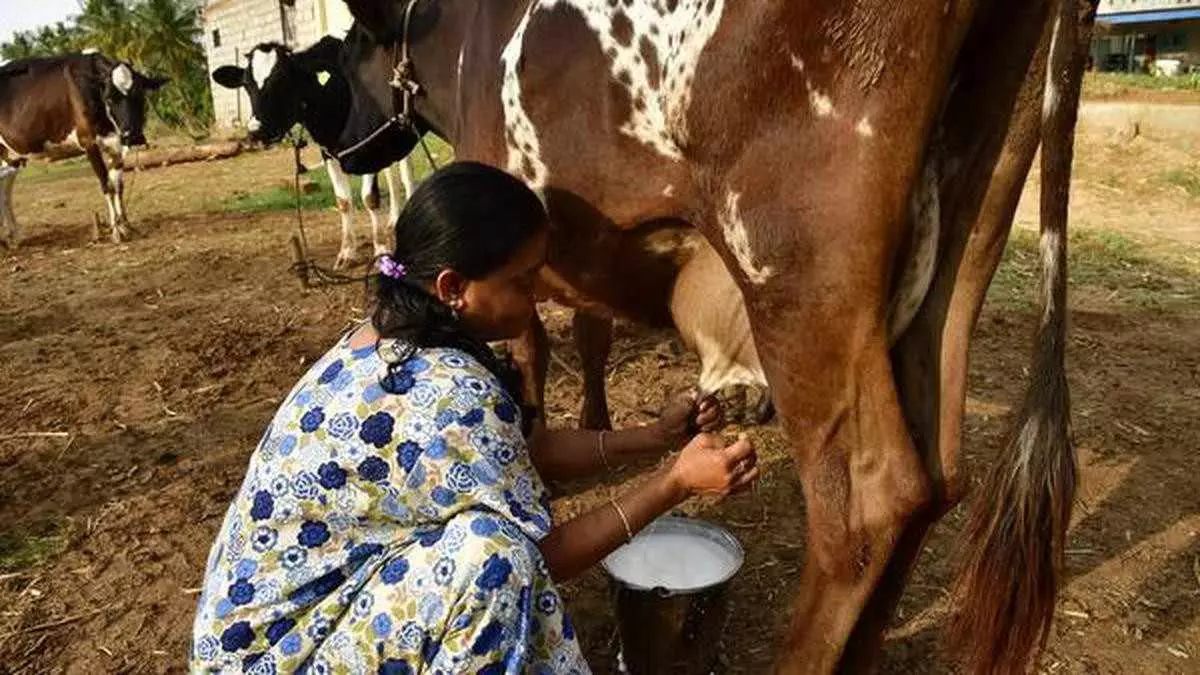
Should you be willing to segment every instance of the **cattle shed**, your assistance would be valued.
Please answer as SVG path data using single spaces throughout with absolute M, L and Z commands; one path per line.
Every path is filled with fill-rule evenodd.
M 310 45 L 325 35 L 343 36 L 353 21 L 343 0 L 209 0 L 203 10 L 204 38 L 209 73 L 223 65 L 245 66 L 245 56 L 255 45 L 265 42 L 278 42 L 297 49 Z M 211 86 L 215 121 L 221 127 L 239 126 L 251 116 L 244 91 Z
M 1096 70 L 1115 72 L 1145 72 L 1164 75 L 1180 75 L 1200 71 L 1200 0 L 1102 0 L 1098 13 L 1096 30 L 1091 52 L 1093 66 Z

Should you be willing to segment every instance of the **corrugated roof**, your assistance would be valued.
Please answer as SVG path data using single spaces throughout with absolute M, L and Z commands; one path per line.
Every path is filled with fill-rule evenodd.
M 1181 8 L 1105 15 L 1097 17 L 1096 21 L 1101 24 L 1118 25 L 1145 23 L 1156 23 L 1200 19 L 1200 8 Z

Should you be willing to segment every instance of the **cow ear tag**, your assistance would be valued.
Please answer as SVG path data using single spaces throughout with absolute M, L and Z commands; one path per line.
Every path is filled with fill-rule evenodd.
M 320 86 L 324 87 L 327 84 L 331 77 L 330 73 L 327 71 L 319 71 L 317 74 L 317 80 Z

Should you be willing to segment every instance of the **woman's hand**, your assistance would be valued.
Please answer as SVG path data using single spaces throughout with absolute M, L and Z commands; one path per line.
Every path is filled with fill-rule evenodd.
M 719 436 L 701 433 L 689 442 L 672 466 L 658 470 L 646 481 L 617 498 L 612 504 L 603 504 L 556 527 L 538 545 L 555 581 L 571 580 L 626 542 L 629 532 L 637 532 L 690 497 L 704 495 L 724 497 L 749 488 L 758 478 L 757 456 L 750 441 L 745 437 L 726 447 Z
M 661 445 L 670 451 L 682 447 L 696 433 L 712 433 L 720 430 L 725 424 L 723 406 L 715 396 L 707 396 L 697 401 L 694 395 L 685 395 L 677 398 L 669 403 L 664 409 L 659 419 L 654 426 Z
M 703 495 L 725 497 L 742 491 L 750 487 L 758 478 L 757 456 L 751 441 L 744 435 L 732 445 L 724 446 L 721 437 L 711 434 L 700 434 L 690 441 L 676 460 L 670 474 L 673 481 L 689 494 L 694 496 Z

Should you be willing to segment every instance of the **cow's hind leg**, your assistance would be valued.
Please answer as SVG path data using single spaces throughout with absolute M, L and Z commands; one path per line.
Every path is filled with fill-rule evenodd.
M 919 312 L 892 350 L 900 395 L 920 454 L 932 479 L 933 501 L 928 510 L 907 527 L 884 579 L 860 620 L 841 664 L 844 673 L 864 672 L 875 664 L 880 639 L 902 595 L 904 583 L 922 547 L 927 528 L 960 500 L 965 490 L 959 467 L 971 333 L 987 294 L 989 283 L 1002 255 L 1012 219 L 1040 137 L 1042 76 L 1048 35 L 1044 33 L 1046 7 L 1024 7 L 1018 10 L 998 5 L 980 18 L 980 27 L 959 58 L 957 86 L 942 115 L 937 151 L 941 157 L 971 158 L 950 172 L 940 171 L 942 237 L 935 278 Z M 1012 111 L 1011 118 L 996 111 Z
M 10 249 L 15 249 L 19 243 L 20 233 L 13 206 L 13 189 L 18 169 L 0 162 L 0 243 Z
M 800 591 L 782 656 L 782 672 L 830 672 L 837 667 L 847 642 L 880 582 L 884 580 L 902 536 L 928 505 L 929 480 L 913 448 L 898 404 L 884 332 L 861 330 L 850 345 L 830 345 L 826 337 L 813 339 L 813 349 L 798 350 L 821 357 L 808 361 L 810 367 L 796 369 L 795 354 L 780 354 L 787 346 L 772 347 L 764 357 L 772 369 L 788 369 L 783 387 L 772 385 L 781 416 L 795 446 L 807 508 L 807 553 Z M 848 330 L 867 322 L 861 315 L 847 319 L 820 311 L 793 315 L 807 326 L 826 321 Z
M 707 236 L 723 248 L 726 261 L 741 279 L 762 365 L 798 464 L 806 502 L 807 548 L 800 593 L 779 663 L 782 673 L 830 673 L 837 668 L 847 641 L 886 570 L 904 529 L 925 509 L 930 493 L 929 480 L 915 451 L 899 403 L 889 356 L 887 309 L 891 266 L 901 235 L 908 182 L 903 175 L 917 164 L 887 172 L 816 171 L 799 186 L 764 185 L 751 161 L 743 174 L 733 173 Z M 889 175 L 889 183 L 875 182 L 875 175 Z

